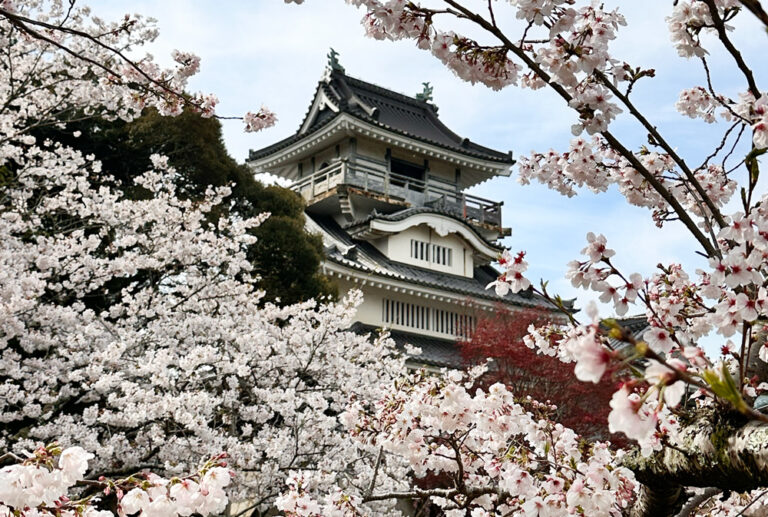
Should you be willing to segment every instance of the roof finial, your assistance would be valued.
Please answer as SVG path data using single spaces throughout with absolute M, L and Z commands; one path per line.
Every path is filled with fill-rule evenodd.
M 328 60 L 328 66 L 327 64 L 328 69 L 338 71 L 345 74 L 345 70 L 343 66 L 341 66 L 338 60 L 338 53 L 332 48 L 330 48 L 330 52 L 327 54 Z
M 416 94 L 415 98 L 422 101 L 427 102 L 433 102 L 432 92 L 433 94 L 433 88 L 430 84 L 430 82 L 423 82 L 423 92 Z

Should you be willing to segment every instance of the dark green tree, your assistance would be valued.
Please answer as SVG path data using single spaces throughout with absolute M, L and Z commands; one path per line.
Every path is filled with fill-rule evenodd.
M 142 190 L 134 185 L 133 179 L 151 167 L 150 156 L 155 153 L 166 155 L 179 176 L 177 180 L 181 194 L 194 199 L 202 195 L 209 186 L 233 185 L 231 210 L 245 217 L 269 211 L 272 215 L 253 233 L 260 241 L 247 252 L 257 274 L 261 277 L 260 285 L 266 292 L 266 299 L 284 304 L 325 296 L 336 297 L 337 291 L 332 282 L 318 271 L 324 252 L 321 239 L 306 232 L 304 226 L 303 201 L 296 193 L 278 186 L 267 186 L 255 180 L 251 172 L 245 165 L 239 164 L 227 153 L 222 137 L 220 121 L 212 118 L 204 118 L 188 110 L 177 117 L 163 117 L 154 110 L 147 110 L 141 117 L 130 123 L 92 119 L 68 123 L 66 132 L 48 128 L 39 132 L 38 137 L 53 136 L 58 140 L 97 157 L 103 164 L 103 169 L 114 177 L 120 189 L 133 198 L 142 197 Z M 76 138 L 70 134 L 80 130 L 80 136 Z

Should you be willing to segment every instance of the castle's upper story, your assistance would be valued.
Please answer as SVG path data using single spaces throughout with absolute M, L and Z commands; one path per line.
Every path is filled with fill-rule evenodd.
M 255 172 L 269 172 L 294 181 L 294 189 L 302 193 L 310 206 L 322 201 L 330 190 L 339 185 L 347 185 L 376 196 L 381 200 L 413 206 L 429 206 L 440 202 L 475 222 L 500 226 L 500 204 L 463 193 L 467 188 L 498 175 L 508 176 L 513 160 L 510 153 L 503 153 L 477 144 L 454 133 L 440 121 L 428 87 L 418 96 L 410 97 L 348 76 L 333 57 L 324 77 L 319 82 L 310 106 L 297 132 L 293 135 L 272 145 L 250 153 L 248 162 Z

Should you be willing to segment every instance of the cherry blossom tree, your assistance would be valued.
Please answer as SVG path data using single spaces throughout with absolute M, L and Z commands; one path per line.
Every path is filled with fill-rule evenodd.
M 533 401 L 522 406 L 504 385 L 497 383 L 485 390 L 474 389 L 480 369 L 465 375 L 455 372 L 442 376 L 417 373 L 401 381 L 384 397 L 371 406 L 358 402 L 349 407 L 342 417 L 356 443 L 378 446 L 388 465 L 404 463 L 413 478 L 412 486 L 399 490 L 377 484 L 375 476 L 363 491 L 354 493 L 339 487 L 320 500 L 309 492 L 318 477 L 304 472 L 295 472 L 288 478 L 289 491 L 278 499 L 278 507 L 291 516 L 347 515 L 367 515 L 371 513 L 370 503 L 382 500 L 399 499 L 417 502 L 414 509 L 418 514 L 433 505 L 447 516 L 530 515 L 564 515 L 578 511 L 586 515 L 621 515 L 634 497 L 634 479 L 631 471 L 617 464 L 617 458 L 605 443 L 583 444 L 575 432 L 548 419 L 550 407 Z M 420 488 L 413 482 L 430 474 L 451 481 L 444 487 Z
M 630 204 L 646 208 L 656 225 L 681 224 L 691 236 L 691 252 L 705 256 L 709 267 L 687 272 L 680 264 L 661 264 L 652 276 L 620 269 L 620 259 L 601 234 L 589 232 L 582 258 L 571 262 L 567 275 L 574 286 L 593 291 L 619 315 L 644 311 L 651 326 L 639 340 L 611 319 L 601 319 L 595 306 L 579 322 L 543 284 L 533 290 L 563 308 L 570 324 L 533 328 L 527 340 L 541 352 L 575 364 L 574 373 L 580 380 L 598 384 L 615 365 L 629 365 L 635 376 L 611 393 L 608 428 L 637 442 L 636 449 L 609 459 L 593 451 L 575 460 L 574 472 L 564 473 L 557 451 L 560 435 L 514 430 L 514 425 L 494 430 L 500 416 L 534 414 L 511 403 L 502 410 L 485 399 L 492 394 L 461 392 L 461 381 L 412 380 L 405 396 L 401 386 L 370 409 L 351 408 L 350 427 L 356 439 L 378 444 L 390 455 L 411 463 L 414 472 L 454 472 L 454 487 L 441 493 L 417 491 L 388 495 L 430 501 L 451 515 L 524 515 L 599 514 L 671 515 L 677 512 L 723 515 L 761 512 L 768 479 L 768 417 L 754 407 L 756 397 L 767 388 L 765 326 L 768 320 L 768 213 L 760 181 L 761 157 L 768 147 L 768 95 L 759 86 L 753 69 L 733 42 L 732 33 L 739 17 L 756 15 L 764 24 L 768 19 L 759 1 L 715 0 L 680 0 L 672 3 L 666 17 L 671 41 L 681 58 L 700 62 L 703 80 L 681 91 L 675 106 L 682 116 L 722 127 L 721 137 L 707 156 L 685 155 L 634 102 L 633 92 L 653 85 L 654 70 L 634 66 L 610 50 L 626 21 L 619 10 L 580 0 L 513 0 L 503 2 L 347 0 L 364 11 L 363 24 L 369 37 L 382 40 L 410 40 L 436 57 L 460 79 L 495 89 L 514 87 L 552 90 L 573 112 L 571 145 L 563 151 L 534 152 L 518 161 L 518 179 L 524 185 L 536 180 L 569 197 L 585 189 L 599 194 L 614 185 Z M 352 512 L 366 513 L 364 502 L 388 496 L 373 490 L 344 498 L 337 495 L 301 506 L 305 481 L 299 473 L 288 480 L 291 489 L 281 503 L 288 512 L 301 515 L 353 508 Z M 499 259 L 504 272 L 493 285 L 500 294 L 528 288 L 525 254 L 506 253 Z M 716 50 L 731 58 L 743 89 L 734 99 L 716 90 L 708 55 Z M 620 113 L 648 135 L 645 142 L 619 139 L 611 125 Z M 701 339 L 709 334 L 722 336 L 724 357 L 712 360 L 700 347 Z M 606 487 L 628 487 L 633 474 L 639 489 L 629 511 L 620 492 L 605 493 Z M 609 479 L 591 477 L 593 462 L 604 465 L 600 473 L 632 471 Z M 514 458 L 520 438 L 530 445 L 524 462 Z M 515 464 L 531 477 L 522 483 L 519 471 L 503 474 Z M 620 351 L 608 348 L 608 339 L 623 341 Z M 583 500 L 571 495 L 571 490 L 591 494 Z M 563 486 L 546 485 L 558 478 Z M 470 29 L 472 38 L 459 33 Z
M 132 60 L 141 44 L 157 35 L 151 20 L 133 16 L 113 24 L 91 17 L 87 8 L 55 1 L 0 2 L 0 383 L 0 450 L 6 450 L 0 472 L 0 515 L 104 515 L 111 503 L 119 514 L 163 515 L 218 514 L 230 501 L 243 501 L 247 512 L 268 510 L 290 469 L 309 469 L 334 474 L 315 489 L 356 486 L 370 477 L 371 463 L 359 460 L 377 452 L 365 444 L 349 447 L 338 416 L 354 396 L 373 401 L 403 368 L 403 359 L 386 337 L 369 338 L 345 331 L 361 298 L 358 291 L 335 305 L 311 301 L 281 308 L 263 301 L 246 254 L 255 239 L 250 231 L 269 215 L 246 218 L 227 213 L 229 186 L 212 188 L 194 200 L 176 194 L 175 171 L 164 156 L 153 155 L 151 170 L 138 172 L 136 183 L 147 195 L 128 198 L 118 189 L 96 159 L 52 139 L 36 140 L 31 130 L 51 124 L 66 132 L 68 123 L 86 117 L 133 119 L 148 105 L 169 116 L 187 107 L 212 117 L 215 97 L 185 92 L 186 81 L 197 69 L 199 60 L 192 54 L 174 51 L 175 69 L 163 70 L 148 57 Z M 275 120 L 267 109 L 243 116 L 247 131 L 264 128 Z M 220 464 L 222 450 L 227 452 L 227 468 Z

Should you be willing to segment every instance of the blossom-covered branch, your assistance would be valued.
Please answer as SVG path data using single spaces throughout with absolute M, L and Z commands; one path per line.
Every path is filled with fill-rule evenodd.
M 148 516 L 218 515 L 226 508 L 228 501 L 224 488 L 230 483 L 231 474 L 220 456 L 206 462 L 194 474 L 168 479 L 149 473 L 114 480 L 101 477 L 96 481 L 84 478 L 88 468 L 88 463 L 94 456 L 80 447 L 70 447 L 63 450 L 55 443 L 38 448 L 25 459 L 16 457 L 17 463 L 0 468 L 0 515 L 33 515 L 37 517 L 70 515 L 88 517 L 110 517 L 115 514 L 107 508 L 112 502 L 120 515 L 138 514 Z

